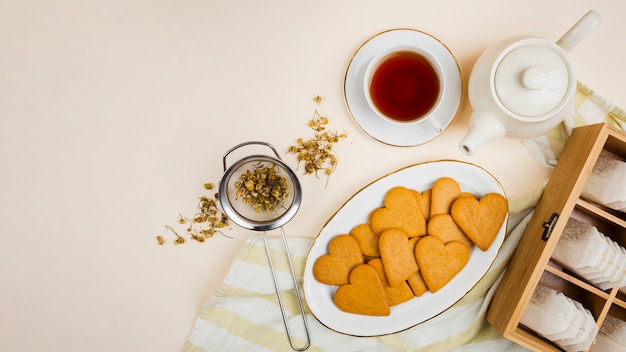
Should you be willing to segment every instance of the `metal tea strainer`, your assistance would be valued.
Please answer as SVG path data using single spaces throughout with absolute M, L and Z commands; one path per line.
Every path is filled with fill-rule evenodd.
M 294 270 L 288 245 L 283 227 L 296 213 L 301 203 L 302 193 L 300 184 L 295 174 L 281 159 L 275 148 L 269 143 L 257 141 L 250 141 L 235 146 L 225 153 L 223 159 L 224 174 L 219 186 L 219 200 L 225 214 L 235 223 L 244 228 L 263 232 L 267 256 L 284 324 L 289 342 L 292 348 L 297 351 L 304 351 L 310 346 L 310 338 L 307 321 L 297 280 Z M 294 345 L 285 312 L 270 250 L 267 231 L 279 228 L 292 277 L 295 292 L 299 306 L 307 341 L 305 346 L 299 348 Z M 280 206 L 275 207 L 270 211 L 255 211 L 252 206 L 237 196 L 237 188 L 235 183 L 240 181 L 240 177 L 250 171 L 262 167 L 269 167 L 286 180 L 287 195 Z M 271 149 L 276 157 L 257 154 L 248 156 L 227 167 L 227 157 L 234 151 L 240 148 L 252 144 L 262 145 Z

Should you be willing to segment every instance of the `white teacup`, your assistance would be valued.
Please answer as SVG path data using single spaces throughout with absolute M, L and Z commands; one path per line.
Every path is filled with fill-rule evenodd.
M 372 59 L 365 71 L 364 92 L 367 102 L 372 110 L 383 119 L 393 123 L 406 124 L 417 123 L 423 121 L 428 122 L 435 130 L 439 131 L 443 128 L 436 118 L 432 118 L 441 103 L 443 92 L 445 88 L 444 73 L 442 66 L 434 56 L 421 48 L 413 46 L 396 46 L 382 52 Z

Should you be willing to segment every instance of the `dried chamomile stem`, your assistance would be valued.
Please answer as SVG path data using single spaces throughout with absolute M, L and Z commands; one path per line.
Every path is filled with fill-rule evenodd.
M 269 165 L 259 164 L 253 166 L 253 170 L 246 170 L 234 184 L 236 191 L 236 199 L 241 199 L 247 204 L 251 206 L 255 212 L 271 212 L 278 208 L 283 206 L 285 200 L 289 194 L 286 178 L 277 173 L 277 165 L 273 164 Z
M 213 237 L 214 233 L 219 233 L 226 237 L 233 238 L 226 235 L 220 230 L 229 226 L 229 222 L 228 218 L 220 209 L 216 200 L 220 197 L 215 193 L 213 197 L 207 196 L 201 196 L 199 199 L 198 208 L 199 212 L 194 215 L 191 219 L 183 216 L 179 214 L 179 219 L 178 223 L 181 225 L 187 225 L 185 232 L 189 238 L 198 242 L 204 242 L 205 239 Z M 186 241 L 185 237 L 180 235 L 172 226 L 165 225 L 165 228 L 176 236 L 174 243 L 177 245 L 185 243 Z M 157 239 L 158 244 L 161 245 L 165 243 L 164 237 L 158 234 Z M 205 183 L 204 188 L 211 191 L 214 187 L 213 183 Z
M 308 126 L 314 131 L 314 136 L 306 140 L 302 138 L 298 138 L 297 145 L 289 146 L 288 153 L 296 155 L 298 162 L 298 168 L 303 162 L 305 174 L 313 174 L 317 176 L 321 169 L 327 177 L 327 182 L 330 175 L 335 171 L 338 161 L 334 149 L 335 144 L 341 139 L 348 137 L 347 132 L 328 131 L 327 126 L 329 122 L 327 117 L 322 115 L 315 108 L 313 118 L 309 121 Z M 315 96 L 314 101 L 319 105 L 323 99 L 319 96 Z

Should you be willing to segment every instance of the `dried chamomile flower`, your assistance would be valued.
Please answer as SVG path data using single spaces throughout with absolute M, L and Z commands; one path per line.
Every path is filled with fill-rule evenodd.
M 297 138 L 297 145 L 293 145 L 289 147 L 287 152 L 296 155 L 298 162 L 298 167 L 304 163 L 304 170 L 305 174 L 313 174 L 317 176 L 321 169 L 327 177 L 327 182 L 329 177 L 336 169 L 338 161 L 334 151 L 335 144 L 341 139 L 347 138 L 347 132 L 328 131 L 327 126 L 329 122 L 327 117 L 322 115 L 315 109 L 313 118 L 309 121 L 308 126 L 314 131 L 314 136 L 306 140 L 302 138 Z
M 229 226 L 229 220 L 225 213 L 220 209 L 217 200 L 219 197 L 218 193 L 214 193 L 213 197 L 207 196 L 203 196 L 199 197 L 198 208 L 198 212 L 191 219 L 179 214 L 178 225 L 187 225 L 185 231 L 186 235 L 193 240 L 200 242 L 204 242 L 206 238 L 211 238 L 216 232 L 226 237 L 233 238 L 226 235 L 220 230 Z M 165 228 L 176 236 L 175 245 L 186 243 L 186 239 L 182 236 L 171 226 L 165 224 Z M 215 187 L 213 183 L 205 183 L 203 187 L 207 190 L 211 190 Z M 160 234 L 157 238 L 157 242 L 161 245 L 166 241 Z
M 289 196 L 288 185 L 285 177 L 277 173 L 277 164 L 266 165 L 260 163 L 244 173 L 240 175 L 239 179 L 235 182 L 234 186 L 236 190 L 236 200 L 240 199 L 246 204 L 250 205 L 255 212 L 271 212 L 278 208 L 283 207 L 285 199 Z
M 167 225 L 165 225 L 165 228 L 171 232 L 177 237 L 174 243 L 176 244 L 176 245 L 185 243 L 185 239 L 176 232 L 171 226 Z

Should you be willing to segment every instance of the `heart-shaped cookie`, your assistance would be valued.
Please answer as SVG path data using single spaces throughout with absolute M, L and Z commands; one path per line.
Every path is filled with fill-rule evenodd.
M 379 236 L 373 232 L 369 224 L 365 223 L 366 224 L 360 224 L 356 226 L 352 229 L 350 233 L 356 240 L 358 244 L 362 254 L 369 257 L 380 257 L 379 244 Z
M 429 290 L 434 293 L 443 287 L 455 277 L 465 266 L 469 260 L 470 252 L 470 248 L 460 242 L 454 241 L 444 244 L 442 240 L 435 236 L 428 235 L 420 239 L 416 245 L 415 250 L 415 255 L 420 268 L 420 272 Z
M 414 274 L 407 280 L 407 282 L 412 291 L 414 295 L 418 297 L 425 293 L 428 289 L 421 274 L 421 273 L 418 272 Z
M 438 214 L 443 214 L 450 213 L 450 209 L 453 202 L 459 197 L 461 190 L 457 181 L 449 177 L 443 177 L 436 180 L 433 185 L 431 191 L 431 208 L 430 215 L 431 217 Z
M 457 241 L 463 243 L 469 247 L 473 247 L 473 242 L 467 237 L 456 223 L 450 214 L 438 214 L 433 216 L 428 223 L 428 234 L 438 237 L 445 243 L 452 241 Z
M 390 314 L 390 310 L 382 283 L 374 267 L 366 264 L 362 264 L 357 266 L 350 272 L 349 283 L 340 286 L 334 294 L 333 299 L 336 306 L 343 311 L 351 313 L 378 316 L 385 316 Z
M 489 193 L 484 195 L 478 200 L 474 197 L 467 196 L 458 198 L 453 204 L 451 208 L 451 214 L 454 220 L 472 242 L 479 248 L 484 251 L 488 249 L 498 233 L 508 213 L 508 203 L 505 197 L 497 193 Z
M 432 189 L 428 189 L 421 193 L 415 189 L 414 194 L 416 198 L 417 198 L 420 209 L 426 221 L 428 221 L 430 217 L 431 199 Z
M 367 264 L 375 268 L 383 286 L 388 302 L 389 306 L 394 306 L 407 301 L 413 298 L 414 294 L 409 285 L 406 281 L 396 286 L 391 286 L 387 280 L 382 261 L 380 258 L 375 258 L 370 260 Z
M 351 235 L 345 234 L 335 236 L 329 243 L 328 248 L 329 254 L 321 255 L 315 262 L 312 269 L 314 277 L 320 282 L 331 285 L 340 285 L 348 283 L 351 270 L 356 266 L 364 263 L 363 257 L 357 242 Z
M 382 261 L 387 279 L 391 286 L 397 286 L 405 282 L 410 276 L 418 271 L 418 267 L 412 247 L 407 236 L 403 231 L 396 229 L 388 229 L 381 234 L 379 240 L 379 245 Z
M 384 200 L 384 207 L 376 209 L 372 214 L 370 218 L 370 224 L 374 232 L 380 235 L 384 231 L 392 228 L 404 231 L 408 237 L 422 236 L 426 234 L 426 221 L 419 207 L 419 204 L 413 190 L 399 186 L 390 189 L 385 195 Z

